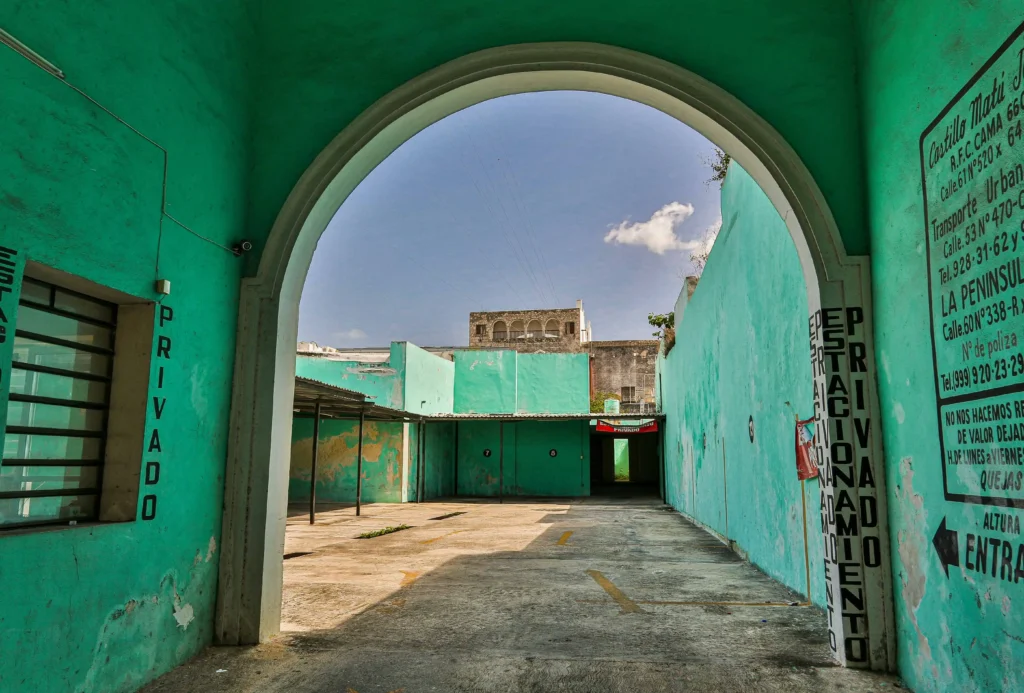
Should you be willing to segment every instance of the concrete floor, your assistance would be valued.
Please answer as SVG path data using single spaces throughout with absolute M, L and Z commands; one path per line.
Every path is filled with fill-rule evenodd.
M 220 693 L 248 691 L 359 693 L 598 691 L 602 693 L 671 691 L 838 692 L 895 690 L 895 679 L 834 667 L 828 655 L 824 613 L 813 607 L 759 605 L 766 602 L 787 604 L 801 599 L 740 560 L 721 543 L 654 499 L 588 499 L 570 502 L 382 504 L 366 506 L 360 519 L 350 507 L 321 513 L 314 527 L 298 508 L 289 521 L 286 549 L 286 559 L 282 635 L 266 645 L 248 648 L 214 648 L 143 689 L 149 693 Z M 413 528 L 373 539 L 354 539 L 361 532 L 404 523 Z M 460 510 L 466 514 L 441 520 L 429 519 Z

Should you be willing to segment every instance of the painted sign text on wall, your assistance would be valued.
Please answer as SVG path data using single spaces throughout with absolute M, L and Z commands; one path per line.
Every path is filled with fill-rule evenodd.
M 10 385 L 10 366 L 13 357 L 14 327 L 20 290 L 22 269 L 24 265 L 24 259 L 17 250 L 0 246 L 0 428 L 6 421 L 7 404 Z
M 1024 39 L 1019 28 L 937 117 L 920 138 L 934 369 L 945 498 L 954 501 L 1024 507 L 1024 279 L 1021 260 L 1024 255 Z
M 165 379 L 165 362 L 171 359 L 172 339 L 165 333 L 166 325 L 174 320 L 174 313 L 171 307 L 161 303 L 158 307 L 156 360 L 157 366 L 156 391 L 150 399 L 152 407 L 153 427 L 147 444 L 144 473 L 144 494 L 142 502 L 142 520 L 154 520 L 157 512 L 157 502 L 156 485 L 160 482 L 161 468 L 161 458 L 164 444 L 161 440 L 160 427 L 167 403 L 164 393 Z
M 871 608 L 867 593 L 869 586 L 878 582 L 883 556 L 879 526 L 880 516 L 872 457 L 874 448 L 869 396 L 870 378 L 867 356 L 865 314 L 861 307 L 820 309 L 809 320 L 814 386 L 815 418 L 814 454 L 820 471 L 820 503 L 830 647 L 836 655 L 852 666 L 866 666 L 870 659 L 868 625 Z

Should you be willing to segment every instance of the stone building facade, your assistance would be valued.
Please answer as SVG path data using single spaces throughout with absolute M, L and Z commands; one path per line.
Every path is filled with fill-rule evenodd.
M 551 352 L 577 352 L 586 351 L 586 346 L 591 340 L 591 329 L 585 318 L 582 300 L 577 300 L 575 308 L 512 311 L 471 312 L 469 318 L 469 347 L 479 349 L 513 349 L 522 353 Z
M 587 349 L 591 355 L 591 395 L 614 395 L 620 397 L 620 411 L 624 413 L 641 413 L 655 410 L 655 385 L 656 375 L 655 366 L 660 345 L 658 340 L 623 340 L 619 341 L 595 341 L 588 344 Z
M 620 411 L 630 413 L 653 410 L 655 406 L 655 366 L 659 345 L 658 340 L 593 341 L 592 327 L 586 320 L 582 302 L 578 300 L 575 308 L 513 311 L 471 312 L 469 318 L 469 347 L 479 349 L 513 349 L 521 353 L 587 352 L 591 354 L 591 395 L 613 395 L 621 398 Z

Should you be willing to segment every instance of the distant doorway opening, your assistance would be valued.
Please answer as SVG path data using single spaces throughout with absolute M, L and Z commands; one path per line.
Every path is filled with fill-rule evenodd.
M 619 426 L 604 420 L 591 427 L 591 495 L 616 495 L 643 492 L 658 493 L 661 481 L 660 426 L 652 422 L 642 426 L 628 425 Z

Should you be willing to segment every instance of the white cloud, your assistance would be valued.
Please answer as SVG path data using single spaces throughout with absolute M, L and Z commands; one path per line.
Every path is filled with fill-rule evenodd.
M 693 204 L 683 204 L 679 202 L 671 202 L 656 211 L 648 221 L 632 223 L 625 220 L 607 232 L 604 238 L 605 243 L 645 246 L 651 252 L 661 255 L 670 250 L 691 251 L 700 246 L 700 240 L 681 240 L 674 230 L 694 213 Z
M 333 340 L 340 340 L 358 341 L 367 337 L 367 334 L 363 331 L 357 328 L 353 328 L 353 329 L 335 332 L 332 336 Z

